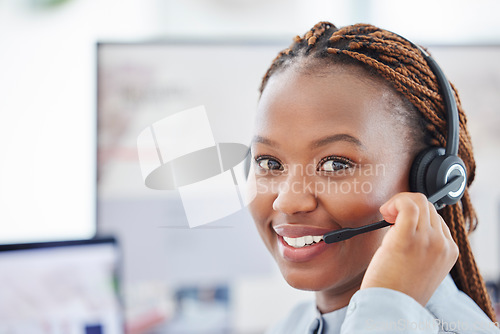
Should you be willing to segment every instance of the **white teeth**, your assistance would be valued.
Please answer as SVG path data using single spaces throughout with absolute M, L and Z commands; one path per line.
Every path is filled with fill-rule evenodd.
M 317 243 L 321 241 L 323 238 L 322 236 L 313 236 L 313 241 Z
M 296 238 L 283 237 L 283 238 L 287 244 L 293 247 L 295 247 L 295 244 Z
M 306 243 L 305 242 L 305 238 L 303 237 L 298 237 L 300 238 L 296 238 L 295 248 L 296 247 L 304 247 Z
M 289 245 L 296 248 L 300 248 L 311 245 L 314 243 L 317 243 L 323 240 L 323 236 L 302 236 L 304 237 L 293 238 L 287 237 L 283 237 L 284 241 Z

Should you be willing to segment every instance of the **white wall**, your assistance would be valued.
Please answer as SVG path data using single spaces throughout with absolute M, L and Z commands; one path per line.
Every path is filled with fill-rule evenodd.
M 95 231 L 95 97 L 96 83 L 95 44 L 97 40 L 109 38 L 115 39 L 144 38 L 157 34 L 158 30 L 154 1 L 76 0 L 50 10 L 36 10 L 29 6 L 30 1 L 9 0 L 0 2 L 0 172 L 0 242 L 91 237 Z

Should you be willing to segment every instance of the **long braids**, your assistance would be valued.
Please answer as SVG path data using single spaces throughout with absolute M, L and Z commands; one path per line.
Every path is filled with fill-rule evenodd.
M 420 50 L 408 41 L 395 34 L 367 24 L 360 24 L 344 27 L 339 29 L 329 22 L 320 22 L 302 37 L 297 36 L 290 47 L 280 52 L 264 76 L 260 89 L 261 93 L 272 75 L 302 60 L 317 60 L 324 64 L 345 64 L 361 66 L 366 69 L 369 74 L 385 78 L 391 85 L 409 101 L 418 112 L 425 136 L 425 146 L 446 146 L 447 123 L 443 103 L 435 76 L 428 66 Z M 467 120 L 454 86 L 452 85 L 457 103 L 459 114 L 460 133 L 459 138 L 459 155 L 465 163 L 468 174 L 467 186 L 463 197 L 459 203 L 443 208 L 440 212 L 449 227 L 454 240 L 459 247 L 460 255 L 450 273 L 458 288 L 470 296 L 489 317 L 493 321 L 497 320 L 482 277 L 479 272 L 470 247 L 467 235 L 477 227 L 477 218 L 469 196 L 468 189 L 475 177 L 475 161 L 473 156 L 471 140 L 467 127 Z

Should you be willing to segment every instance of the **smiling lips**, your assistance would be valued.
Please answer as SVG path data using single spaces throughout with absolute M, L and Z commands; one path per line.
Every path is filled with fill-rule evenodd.
M 303 225 L 289 224 L 284 224 L 282 225 L 272 226 L 277 236 L 278 248 L 281 255 L 284 259 L 293 262 L 303 262 L 311 260 L 320 254 L 329 247 L 323 240 L 323 235 L 331 230 L 327 229 Z

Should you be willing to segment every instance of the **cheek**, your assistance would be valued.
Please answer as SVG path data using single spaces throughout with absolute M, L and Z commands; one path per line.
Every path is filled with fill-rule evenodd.
M 375 188 L 375 184 L 368 182 L 362 182 L 342 181 L 342 187 L 329 194 L 323 194 L 317 197 L 321 205 L 338 224 L 342 227 L 353 227 L 368 224 L 380 219 L 379 208 L 385 201 L 383 195 Z
M 273 211 L 272 205 L 275 197 L 273 194 L 267 193 L 257 192 L 248 207 L 250 213 L 256 225 L 258 231 L 265 244 L 269 247 L 268 242 L 269 244 L 272 232 L 269 222 L 272 215 Z
M 356 196 L 356 198 L 351 194 L 346 196 L 343 198 L 337 198 L 334 200 L 324 201 L 323 208 L 333 218 L 340 228 L 355 228 L 371 224 L 382 220 L 383 216 L 380 214 L 379 209 L 382 204 L 377 201 L 372 201 L 372 197 Z M 352 251 L 356 252 L 365 249 L 372 249 L 372 241 L 379 239 L 374 235 L 377 234 L 373 232 L 362 234 L 351 240 L 357 245 Z M 360 243 L 356 242 L 358 241 L 363 241 Z
M 273 204 L 279 192 L 278 190 L 280 183 L 278 179 L 258 176 L 251 170 L 246 186 L 245 195 L 248 200 L 250 198 L 248 207 L 254 221 L 259 229 L 268 224 L 274 211 Z
M 395 194 L 403 191 L 407 191 L 408 187 L 408 177 L 406 169 L 398 169 L 380 168 L 376 171 L 366 171 L 353 177 L 346 178 L 333 184 L 326 193 L 321 194 L 318 198 L 326 210 L 343 227 L 355 227 L 372 223 L 381 220 L 382 216 L 379 212 L 380 207 Z

